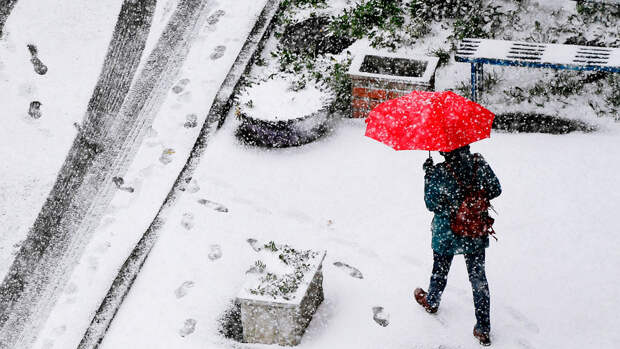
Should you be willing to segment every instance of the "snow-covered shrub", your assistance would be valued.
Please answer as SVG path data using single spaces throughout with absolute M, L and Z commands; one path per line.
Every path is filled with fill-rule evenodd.
M 491 92 L 504 80 L 502 76 L 498 71 L 494 70 L 490 70 L 484 73 L 484 77 L 480 85 L 480 90 L 484 92 Z M 471 86 L 469 82 L 460 81 L 462 82 L 457 83 L 455 90 L 461 95 L 467 98 L 471 98 Z
M 314 16 L 330 18 L 323 35 L 365 41 L 372 47 L 392 51 L 433 44 L 426 53 L 440 57 L 440 67 L 453 70 L 454 61 L 452 57 L 456 43 L 465 37 L 491 38 L 518 41 L 615 47 L 620 46 L 617 25 L 620 20 L 620 5 L 578 2 L 576 9 L 569 6 L 558 6 L 539 0 L 367 0 L 349 1 L 341 0 L 327 1 L 291 0 L 276 31 L 281 33 L 287 28 Z M 516 75 L 502 80 L 500 74 L 486 72 L 483 85 L 485 101 L 507 105 L 528 104 L 536 108 L 561 100 L 565 103 L 576 103 L 590 106 L 596 115 L 619 118 L 618 78 L 612 73 L 578 73 L 556 72 L 542 69 L 533 74 L 520 70 Z M 280 71 L 293 76 L 300 87 L 310 81 L 320 82 L 336 96 L 336 107 L 344 115 L 350 114 L 350 83 L 345 73 L 350 63 L 350 56 L 346 49 L 342 53 L 293 52 L 280 44 L 272 53 Z M 469 78 L 462 81 L 454 81 L 444 88 L 456 90 L 466 96 L 470 93 Z M 531 79 L 518 81 L 520 73 L 531 74 Z M 437 38 L 445 38 L 437 43 Z
M 283 0 L 282 2 L 282 6 L 284 7 L 288 7 L 292 5 L 301 7 L 304 6 L 308 6 L 317 7 L 326 4 L 326 0 Z
M 537 133 L 560 134 L 565 134 L 573 132 L 593 132 L 597 128 L 582 121 L 563 118 L 544 114 L 515 112 L 517 113 L 502 113 L 496 115 L 493 124 L 493 129 L 511 132 Z
M 266 271 L 267 265 L 260 260 L 256 260 L 254 268 L 256 268 L 257 272 L 264 275 L 259 277 L 259 283 L 253 288 L 249 289 L 249 292 L 254 295 L 269 296 L 275 299 L 280 298 L 288 300 L 294 295 L 305 275 L 310 269 L 311 265 L 309 262 L 318 255 L 318 252 L 307 250 L 297 250 L 287 245 L 277 245 L 272 241 L 264 246 L 265 249 L 277 255 L 280 262 L 291 268 L 290 271 L 279 275 L 273 271 Z
M 326 74 L 324 76 L 323 80 L 332 90 L 335 98 L 335 102 L 332 106 L 334 109 L 343 113 L 348 113 L 351 106 L 351 80 L 347 73 L 352 61 L 350 56 L 341 61 L 338 61 L 328 67 Z
M 455 19 L 468 16 L 484 5 L 484 0 L 412 0 L 408 5 L 410 13 L 413 17 L 418 17 L 430 21 L 440 22 L 446 19 Z
M 331 19 L 327 16 L 318 16 L 316 15 L 302 21 L 296 23 L 292 23 L 287 26 L 282 34 L 281 43 L 285 50 L 298 54 L 315 57 L 326 53 L 337 54 L 341 52 L 356 40 L 347 36 L 336 35 L 329 30 Z
M 333 17 L 331 28 L 331 32 L 340 37 L 348 37 L 358 39 L 366 37 L 370 38 L 373 46 L 380 47 L 391 47 L 395 49 L 394 34 L 402 28 L 405 20 L 404 15 L 404 8 L 402 0 L 367 0 L 350 9 L 345 9 L 342 14 Z
M 293 301 L 304 295 L 305 289 L 321 264 L 324 254 L 316 251 L 296 249 L 286 244 L 276 244 L 273 240 L 261 246 L 258 252 L 259 257 L 248 271 L 248 278 L 241 294 L 256 296 L 260 299 Z
M 410 15 L 414 18 L 418 18 L 425 21 L 440 22 L 452 22 L 452 29 L 453 33 L 450 37 L 454 40 L 460 40 L 466 37 L 489 38 L 494 38 L 499 31 L 502 21 L 506 15 L 501 5 L 495 5 L 493 2 L 481 0 L 412 0 L 408 5 Z

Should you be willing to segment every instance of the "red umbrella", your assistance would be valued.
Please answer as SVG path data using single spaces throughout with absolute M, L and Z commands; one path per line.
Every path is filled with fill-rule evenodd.
M 373 109 L 366 120 L 367 127 L 365 135 L 383 143 L 397 150 L 423 150 L 448 152 L 476 141 L 490 137 L 491 128 L 494 116 L 490 111 L 478 104 L 450 91 L 433 92 L 423 91 L 414 91 L 408 95 L 382 103 Z

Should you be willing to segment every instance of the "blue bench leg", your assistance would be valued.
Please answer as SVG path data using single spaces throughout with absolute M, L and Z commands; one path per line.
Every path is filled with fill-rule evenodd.
M 483 78 L 483 63 L 471 63 L 471 97 L 472 101 L 477 102 L 480 96 Z

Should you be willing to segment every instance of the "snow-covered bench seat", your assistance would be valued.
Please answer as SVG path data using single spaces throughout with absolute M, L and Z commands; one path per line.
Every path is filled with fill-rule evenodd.
M 471 78 L 472 100 L 478 100 L 484 64 L 541 68 L 549 68 L 561 70 L 620 72 L 620 49 L 611 47 L 601 47 L 555 44 L 550 44 L 484 39 L 466 38 L 459 43 L 455 56 L 456 61 L 471 63 Z
M 620 0 L 574 0 L 577 2 L 587 2 L 594 3 L 611 4 L 616 4 L 620 5 Z

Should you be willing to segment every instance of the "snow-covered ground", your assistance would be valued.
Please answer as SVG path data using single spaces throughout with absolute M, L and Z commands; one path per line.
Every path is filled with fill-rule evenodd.
M 235 343 L 219 336 L 217 320 L 239 290 L 255 255 L 245 239 L 272 240 L 306 249 L 328 250 L 324 268 L 325 299 L 302 341 L 300 348 L 477 348 L 471 333 L 474 321 L 471 293 L 462 257 L 455 260 L 439 314 L 429 316 L 411 299 L 414 287 L 427 287 L 432 261 L 429 226 L 431 218 L 422 201 L 424 152 L 396 152 L 363 136 L 364 126 L 362 120 L 341 120 L 332 134 L 317 142 L 295 149 L 267 150 L 241 146 L 233 136 L 236 123 L 232 114 L 204 155 L 199 169 L 172 214 L 103 344 L 104 348 L 256 348 L 264 346 Z M 547 113 L 591 121 L 601 126 L 597 133 L 559 136 L 493 133 L 492 139 L 479 142 L 471 148 L 484 154 L 502 182 L 504 194 L 496 200 L 498 238 L 487 252 L 487 270 L 492 296 L 492 338 L 496 348 L 614 348 L 619 346 L 620 282 L 618 276 L 620 240 L 614 220 L 620 204 L 620 125 L 594 118 L 591 110 L 580 96 L 547 104 Z M 73 122 L 80 122 L 102 63 L 122 1 L 82 1 L 20 0 L 9 18 L 0 46 L 0 155 L 0 222 L 5 227 L 0 234 L 0 277 L 4 276 L 18 242 L 25 236 L 52 185 L 76 132 Z M 134 188 L 133 193 L 119 190 L 37 341 L 34 348 L 75 348 L 120 265 L 151 221 L 183 165 L 212 100 L 265 0 L 257 1 L 211 2 L 212 23 L 204 27 L 175 85 L 126 176 L 124 185 Z M 468 77 L 468 64 L 453 64 L 437 72 L 437 89 L 449 88 Z M 545 71 L 502 69 L 504 84 L 520 86 L 544 76 Z M 159 2 L 148 47 L 152 46 L 177 1 Z M 29 42 L 39 46 L 39 56 L 50 69 L 45 77 L 34 74 L 26 46 Z M 537 109 L 534 105 L 503 106 L 499 98 L 490 98 L 491 111 Z M 373 306 L 382 306 L 389 315 L 389 325 L 383 328 L 373 321 Z M 26 115 L 31 100 L 41 100 L 43 117 L 35 121 Z M 333 262 L 343 262 L 360 269 L 364 279 L 354 278 Z M 446 39 L 437 36 L 411 49 L 425 51 Z M 180 332 L 188 319 L 196 320 L 194 333 Z M 369 46 L 363 39 L 350 48 L 353 53 Z M 198 126 L 185 128 L 189 115 L 194 115 Z M 556 0 L 553 5 L 573 2 Z
M 180 73 L 177 81 L 167 95 L 161 109 L 124 178 L 123 188 L 133 188 L 132 192 L 119 190 L 114 197 L 92 239 L 74 270 L 69 281 L 33 347 L 40 348 L 71 348 L 78 344 L 93 315 L 111 284 L 118 270 L 153 219 L 186 161 L 214 98 L 236 58 L 266 1 L 262 0 L 250 3 L 225 3 L 211 2 L 207 4 L 209 16 L 204 27 L 199 32 Z M 55 177 L 56 168 L 49 167 L 49 173 L 31 174 L 46 185 L 36 187 L 41 193 L 39 197 L 28 198 L 28 216 L 11 212 L 8 208 L 18 196 L 11 191 L 7 193 L 6 201 L 0 200 L 0 205 L 7 205 L 7 210 L 16 216 L 15 222 L 23 230 L 19 234 L 10 230 L 6 237 L 2 236 L 0 246 L 5 246 L 3 240 L 10 242 L 23 238 L 35 217 Z M 146 51 L 148 55 L 176 5 L 176 1 L 167 1 L 158 4 Z M 21 159 L 18 140 L 25 144 L 28 140 L 13 136 L 2 149 L 17 159 Z M 49 117 L 44 110 L 44 116 L 34 122 L 16 112 L 11 115 L 11 121 L 19 125 L 18 118 L 23 118 L 30 128 L 36 129 L 38 122 L 46 122 Z M 66 150 L 56 146 L 52 149 L 60 167 L 70 143 Z M 23 181 L 19 178 L 12 179 L 7 183 L 17 194 Z M 11 251 L 6 250 L 0 267 L 9 268 Z M 85 88 L 83 111 L 94 86 L 94 82 Z M 13 161 L 8 163 L 12 171 L 19 174 L 21 162 Z M 109 38 L 105 39 L 101 50 L 103 59 Z M 22 170 L 32 171 L 25 158 Z M 31 148 L 41 151 L 42 143 L 36 143 Z M 118 12 L 109 18 L 112 26 Z M 75 120 L 81 120 L 82 113 L 77 113 Z M 93 78 L 97 78 L 98 69 L 94 69 Z M 49 63 L 50 73 L 55 66 Z M 80 107 L 77 100 L 71 104 Z M 69 143 L 73 136 L 67 136 Z M 16 138 L 14 145 L 9 142 Z M 194 186 L 190 182 L 189 191 Z
M 101 68 L 120 8 L 121 2 L 86 1 L 77 6 L 74 1 L 27 0 L 18 1 L 6 24 L 4 36 L 0 42 L 0 117 L 1 123 L 0 134 L 0 221 L 3 227 L 0 237 L 0 279 L 4 277 L 19 243 L 25 237 L 53 184 L 77 132 L 73 124 L 81 122 Z M 48 72 L 43 76 L 35 74 L 26 44 L 33 44 L 38 47 L 39 57 L 48 67 Z M 42 118 L 35 120 L 28 116 L 29 103 L 36 100 L 41 102 Z
M 271 151 L 240 146 L 233 134 L 236 123 L 230 120 L 209 146 L 195 177 L 201 190 L 182 196 L 104 341 L 103 348 L 257 348 L 261 345 L 240 345 L 219 336 L 217 320 L 243 284 L 244 272 L 252 265 L 257 255 L 245 239 L 272 240 L 302 248 L 327 249 L 324 265 L 325 298 L 299 348 L 475 348 L 479 346 L 471 335 L 474 319 L 471 291 L 462 257 L 455 259 L 439 314 L 429 316 L 411 298 L 415 286 L 427 287 L 432 261 L 429 230 L 431 215 L 424 206 L 422 165 L 426 152 L 396 152 L 363 136 L 364 125 L 362 120 L 342 120 L 334 132 L 321 141 L 299 148 Z M 493 133 L 492 138 L 472 145 L 473 150 L 483 153 L 499 177 L 505 192 L 493 203 L 499 213 L 496 221 L 499 240 L 487 250 L 487 270 L 492 296 L 492 338 L 496 348 L 615 348 L 620 342 L 617 293 L 620 238 L 616 233 L 615 216 L 620 203 L 619 178 L 620 125 L 604 124 L 600 132 L 593 134 L 550 135 Z M 384 306 L 391 322 L 384 328 L 373 321 L 372 306 Z M 352 278 L 347 271 L 332 265 L 339 260 L 361 270 L 364 279 Z M 201 198 L 216 202 L 229 209 L 223 213 L 198 203 Z M 196 319 L 195 331 L 183 338 L 180 333 L 187 319 Z M 217 245 L 223 255 L 215 261 L 207 257 Z

